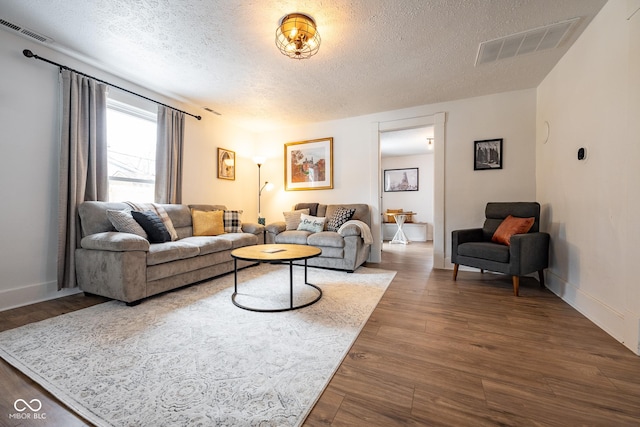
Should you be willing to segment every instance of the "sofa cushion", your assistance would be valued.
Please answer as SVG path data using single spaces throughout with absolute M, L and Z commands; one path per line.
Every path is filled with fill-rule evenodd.
M 191 237 L 188 237 L 180 240 L 180 242 L 187 243 L 191 245 L 195 246 L 199 248 L 199 255 L 203 255 L 217 252 L 232 249 L 232 242 L 229 240 L 220 238 L 220 236 L 195 236 Z
M 348 209 L 343 207 L 339 207 L 334 211 L 332 215 L 328 220 L 326 229 L 329 231 L 337 231 L 345 223 L 352 218 L 354 214 L 356 209 Z
M 226 233 L 216 237 L 229 241 L 231 244 L 233 249 L 246 246 L 254 245 L 258 244 L 258 238 L 256 235 L 248 233 Z
M 469 242 L 458 245 L 458 255 L 484 259 L 502 263 L 508 263 L 510 258 L 509 247 L 505 245 L 489 242 Z
M 226 210 L 223 215 L 224 223 L 224 231 L 227 233 L 242 233 L 242 227 L 241 216 L 243 212 L 242 210 Z
M 307 244 L 312 246 L 323 247 L 331 247 L 340 248 L 344 247 L 344 239 L 341 235 L 336 232 L 332 231 L 324 231 L 322 232 L 314 233 L 308 236 L 307 240 Z
M 301 214 L 301 218 L 300 223 L 297 230 L 304 231 L 314 232 L 319 232 L 323 231 L 326 217 L 317 217 L 309 215 Z
M 163 243 L 171 240 L 171 236 L 161 218 L 153 211 L 146 211 L 142 212 L 136 211 L 132 211 L 132 216 L 140 225 L 148 235 L 148 240 L 152 243 Z
M 304 208 L 306 209 L 301 209 L 288 212 L 282 212 L 285 220 L 285 230 L 297 230 L 301 220 L 301 214 L 309 215 L 310 213 L 309 208 Z
M 147 256 L 147 265 L 155 265 L 167 262 L 199 256 L 200 251 L 197 246 L 181 241 L 168 241 L 163 243 L 151 244 L 149 248 L 149 252 Z
M 297 244 L 306 245 L 308 237 L 312 233 L 308 231 L 298 230 L 292 230 L 288 231 L 285 231 L 276 235 L 275 238 L 275 243 L 282 244 Z
M 108 209 L 106 212 L 107 217 L 118 232 L 128 233 L 137 235 L 143 238 L 147 239 L 147 234 L 143 228 L 139 225 L 133 217 L 130 211 L 124 210 L 112 210 Z
M 319 203 L 299 203 L 295 205 L 295 209 L 297 210 L 304 209 L 309 209 L 309 215 L 316 216 L 318 211 Z
M 193 236 L 216 236 L 222 234 L 226 231 L 224 230 L 223 211 L 202 211 L 193 209 L 191 210 L 193 225 Z

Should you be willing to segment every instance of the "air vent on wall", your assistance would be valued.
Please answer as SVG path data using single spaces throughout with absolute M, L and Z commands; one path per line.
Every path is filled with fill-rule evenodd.
M 48 44 L 54 42 L 52 38 L 42 35 L 34 31 L 24 27 L 14 24 L 3 19 L 0 19 L 0 25 L 5 28 L 13 31 L 26 38 L 39 41 L 39 42 Z
M 499 60 L 527 54 L 543 50 L 552 49 L 558 47 L 570 31 L 581 18 L 574 18 L 565 21 L 511 35 L 501 38 L 480 43 L 475 65 L 485 64 Z

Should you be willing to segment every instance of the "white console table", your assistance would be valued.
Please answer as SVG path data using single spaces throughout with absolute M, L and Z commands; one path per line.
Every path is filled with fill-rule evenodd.
M 421 242 L 426 242 L 428 239 L 428 223 L 409 223 L 405 222 L 403 225 L 403 232 L 410 241 Z M 384 241 L 391 241 L 398 230 L 398 225 L 395 223 L 382 223 L 382 237 Z

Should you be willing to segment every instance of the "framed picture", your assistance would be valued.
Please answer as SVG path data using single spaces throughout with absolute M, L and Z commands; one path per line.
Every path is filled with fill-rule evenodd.
M 412 191 L 418 191 L 419 187 L 419 172 L 418 168 L 406 168 L 402 169 L 392 169 L 384 170 L 384 191 L 387 192 Z
M 498 169 L 502 169 L 502 148 L 503 138 L 497 139 L 474 141 L 474 170 Z
M 305 141 L 286 143 L 284 147 L 284 168 L 285 190 L 289 191 L 294 190 L 308 190 L 333 189 L 333 154 L 332 150 L 333 142 L 333 138 L 325 138 Z
M 220 179 L 235 180 L 235 152 L 233 151 L 221 148 L 217 148 L 218 158 L 218 178 Z

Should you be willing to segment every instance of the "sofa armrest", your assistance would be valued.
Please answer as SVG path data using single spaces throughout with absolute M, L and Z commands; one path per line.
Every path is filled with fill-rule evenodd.
M 254 223 L 247 223 L 243 222 L 242 225 L 242 231 L 246 233 L 250 233 L 256 235 L 262 234 L 264 232 L 265 228 L 263 225 Z
M 80 245 L 83 249 L 100 250 L 116 252 L 137 251 L 149 251 L 149 241 L 135 234 L 118 232 L 102 232 L 100 233 L 92 234 L 82 238 Z
M 511 236 L 510 243 L 510 263 L 519 269 L 513 272 L 517 274 L 523 275 L 538 271 L 547 268 L 549 263 L 549 249 L 550 237 L 549 233 L 541 232 L 533 232 L 535 233 L 517 234 Z
M 355 225 L 351 224 L 349 224 L 344 226 L 339 233 L 342 237 L 357 236 L 361 236 L 362 232 L 361 234 L 360 228 Z
M 276 235 L 286 230 L 286 224 L 283 220 L 282 222 L 278 222 L 270 223 L 270 224 L 266 226 L 266 231 L 275 235 Z

